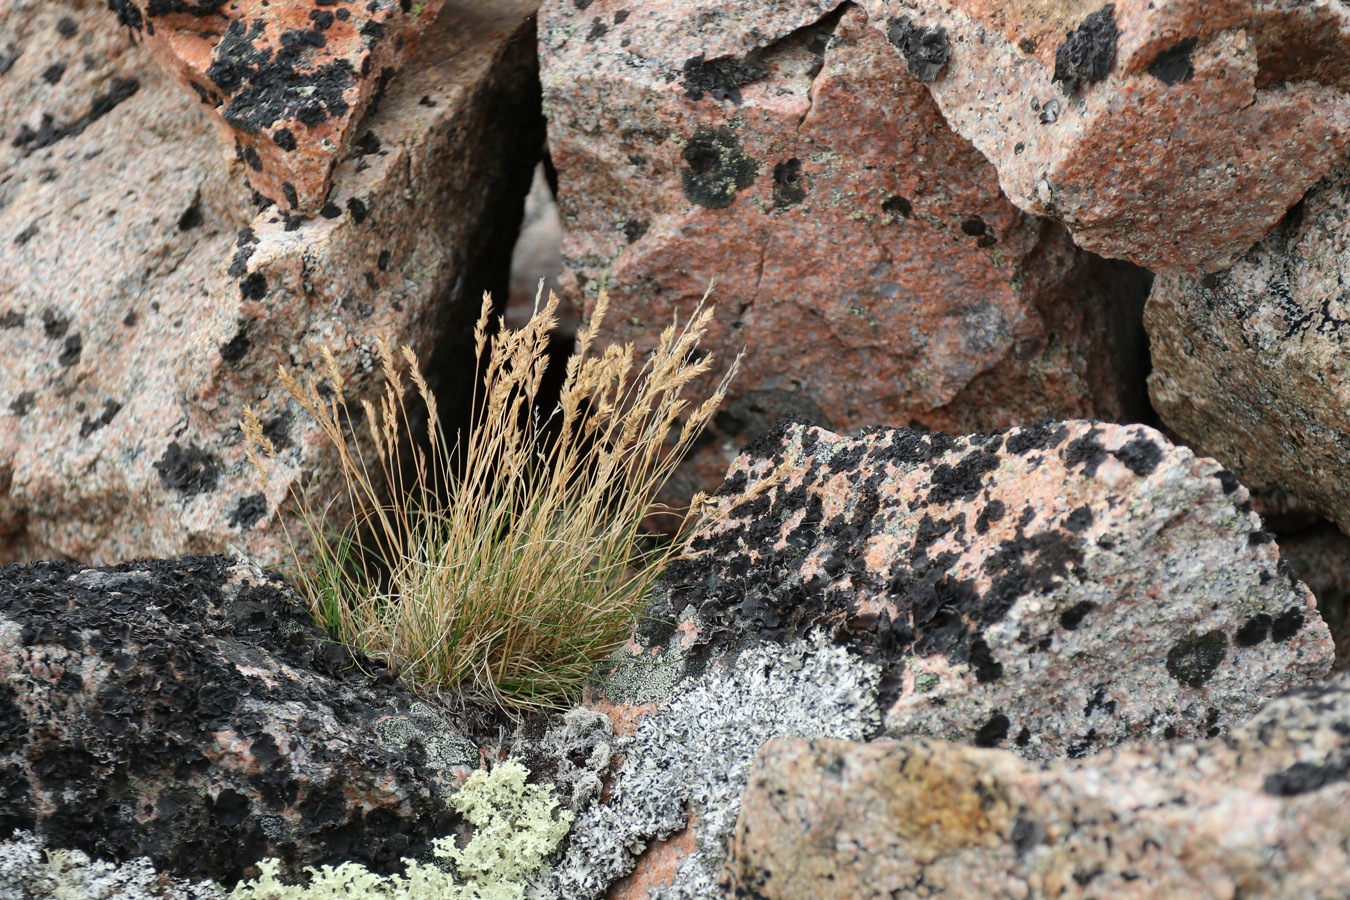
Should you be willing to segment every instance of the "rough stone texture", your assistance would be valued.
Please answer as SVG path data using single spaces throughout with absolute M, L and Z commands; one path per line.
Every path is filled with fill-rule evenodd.
M 458 821 L 447 805 L 450 794 L 479 762 L 477 749 L 432 708 L 396 688 L 383 668 L 326 639 L 281 580 L 217 556 L 89 569 L 55 562 L 0 568 L 0 835 L 17 828 L 35 832 L 49 844 L 121 862 L 145 855 L 160 870 L 232 884 L 264 856 L 276 856 L 291 876 L 308 865 L 354 859 L 385 873 L 418 853 Z
M 1350 537 L 1328 522 L 1291 534 L 1279 534 L 1278 543 L 1293 572 L 1307 585 L 1316 598 L 1319 614 L 1328 625 L 1336 648 L 1336 655 L 1333 672 L 1350 671 Z
M 1288 208 L 1341 157 L 1350 138 L 1350 11 L 1341 3 L 1265 0 L 1154 2 L 1147 0 L 1044 2 L 1033 0 L 863 0 L 874 26 L 896 38 L 897 23 L 944 35 L 950 58 L 928 87 L 951 128 L 971 141 L 995 165 L 1004 191 L 1021 209 L 1066 223 L 1079 245 L 1107 256 L 1130 259 L 1155 271 L 1211 272 L 1227 267 L 1278 222 Z
M 1350 527 L 1350 482 L 1343 477 L 1350 464 L 1350 307 L 1341 281 L 1350 264 L 1350 166 L 1341 164 L 1316 186 L 1276 229 L 1229 270 L 1200 279 L 1177 275 L 1157 279 L 1146 313 L 1155 367 L 1148 384 L 1155 405 L 1166 424 L 1186 442 L 1224 462 L 1244 481 L 1260 487 L 1281 489 L 1345 527 Z
M 200 0 L 166 3 L 156 0 L 108 0 L 107 6 L 169 73 L 201 99 L 227 152 L 244 164 L 242 170 L 252 188 L 291 214 L 311 216 L 319 212 L 327 199 L 334 168 L 356 140 L 358 126 L 367 110 L 379 100 L 392 77 L 415 47 L 417 38 L 435 19 L 445 0 L 375 0 L 371 2 L 271 3 L 266 0 Z
M 564 229 L 562 286 L 569 295 L 591 297 L 605 284 L 618 306 L 607 337 L 644 344 L 676 311 L 687 313 L 715 278 L 719 320 L 705 344 L 724 365 L 744 346 L 742 371 L 697 463 L 699 472 L 673 493 L 716 485 L 738 448 L 786 413 L 797 412 L 836 430 L 886 422 L 966 433 L 1050 416 L 1131 419 L 1142 411 L 1138 291 L 1147 279 L 1131 268 L 1079 252 L 1061 227 L 1024 214 L 1001 194 L 996 172 L 972 145 L 951 132 L 927 92 L 857 7 L 828 0 L 787 0 L 750 4 L 548 0 L 540 10 L 541 70 Z
M 568 860 L 596 859 L 599 874 L 623 871 L 612 842 L 644 852 L 617 898 L 702 896 L 681 885 L 707 885 L 706 865 L 720 856 L 730 792 L 710 801 L 682 753 L 743 778 L 743 755 L 805 701 L 828 710 L 816 693 L 849 683 L 848 707 L 878 706 L 863 734 L 929 735 L 1011 750 L 1029 759 L 1077 758 L 1127 740 L 1221 735 L 1279 692 L 1326 675 L 1334 650 L 1306 588 L 1293 578 L 1232 475 L 1145 427 L 1064 422 L 961 438 L 881 428 L 853 440 L 789 421 L 744 452 L 719 493 L 721 509 L 664 576 L 632 642 L 604 675 L 591 700 L 636 747 L 615 749 L 625 757 L 609 806 L 598 807 L 573 841 Z M 803 699 L 786 686 L 771 719 L 746 699 L 754 679 L 816 685 Z M 811 675 L 824 639 L 849 677 Z M 586 896 L 595 882 L 574 876 L 559 896 Z M 668 848 L 677 839 L 698 848 L 699 864 Z M 656 796 L 671 809 L 687 801 L 689 818 L 655 811 Z M 820 733 L 837 730 L 833 713 L 821 719 Z
M 1280 698 L 1225 738 L 1206 742 L 1122 747 L 1092 759 L 1035 769 L 1011 754 L 924 740 L 862 744 L 833 741 L 774 741 L 765 746 L 749 779 L 727 875 L 734 896 L 781 900 L 942 895 L 951 898 L 1078 897 L 1338 897 L 1350 894 L 1350 859 L 1344 836 L 1350 828 L 1350 682 L 1344 678 Z
M 200 103 L 169 81 L 104 8 L 89 1 L 21 3 L 0 24 L 0 359 L 0 560 L 70 557 L 94 563 L 241 547 L 263 562 L 282 556 L 270 520 L 298 477 L 321 509 L 341 491 L 326 447 L 310 423 L 279 395 L 275 367 L 311 364 L 331 344 L 358 400 L 379 388 L 370 373 L 374 338 L 380 331 L 414 347 L 433 369 L 449 360 L 463 385 L 470 376 L 463 347 L 483 287 L 505 294 L 511 240 L 539 142 L 538 99 L 529 2 L 452 5 L 427 33 L 337 169 L 334 190 L 321 215 L 309 221 L 243 205 L 247 189 L 225 170 Z M 282 452 L 282 468 L 265 495 L 245 460 L 236 421 L 245 402 L 256 406 Z M 63 63 L 65 75 L 53 81 L 43 73 Z M 48 134 L 41 140 L 21 140 L 29 131 Z

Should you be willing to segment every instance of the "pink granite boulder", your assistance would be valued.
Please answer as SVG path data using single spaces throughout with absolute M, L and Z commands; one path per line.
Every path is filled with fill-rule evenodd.
M 1350 262 L 1350 168 L 1341 163 L 1310 192 L 1273 233 L 1228 270 L 1201 279 L 1177 274 L 1157 279 L 1146 314 L 1155 366 L 1148 383 L 1154 404 L 1169 429 L 1202 452 L 1216 456 L 1246 483 L 1282 492 L 1350 529 L 1350 424 L 1350 330 L 1350 309 L 1342 282 Z
M 0 172 L 0 457 L 0 560 L 70 558 L 91 562 L 241 549 L 270 564 L 285 558 L 285 543 L 272 525 L 292 486 L 302 485 L 321 510 L 343 490 L 324 440 L 276 385 L 276 366 L 311 366 L 324 345 L 332 346 L 358 400 L 380 390 L 371 370 L 376 335 L 413 346 L 433 371 L 448 366 L 459 378 L 441 399 L 450 405 L 473 374 L 465 347 L 484 287 L 505 294 L 511 239 L 542 136 L 529 0 L 494 4 L 491 9 L 449 8 L 427 32 L 336 169 L 333 191 L 318 217 L 306 220 L 265 203 L 260 210 L 217 151 L 209 114 L 196 95 L 171 82 L 105 9 L 54 0 L 0 21 Z M 244 404 L 256 407 L 281 453 L 280 469 L 266 491 L 246 461 L 237 422 Z
M 677 311 L 688 311 L 715 278 L 718 324 L 706 344 L 724 363 L 745 348 L 741 372 L 685 487 L 715 485 L 740 446 L 789 412 L 805 414 L 824 426 L 842 430 L 881 423 L 974 432 L 1046 416 L 1130 419 L 1141 414 L 1142 345 L 1137 317 L 1143 276 L 1075 249 L 1064 229 L 1019 210 L 1000 190 L 998 174 L 969 142 L 949 129 L 937 107 L 900 57 L 855 5 L 806 0 L 750 4 L 548 0 L 540 10 L 541 69 L 563 222 L 563 288 L 590 297 L 603 285 L 620 306 L 610 338 L 645 343 Z
M 333 173 L 358 136 L 358 127 L 367 110 L 379 100 L 395 73 L 415 51 L 417 37 L 435 21 L 445 0 L 373 0 L 324 0 L 272 3 L 267 0 L 194 0 L 166 3 L 155 0 L 109 0 L 108 6 L 160 65 L 201 100 L 227 153 L 242 162 L 242 171 L 253 189 L 291 214 L 317 215 L 328 197 Z
M 932 895 L 973 900 L 995 897 L 1337 897 L 1350 893 L 1350 860 L 1345 841 L 1350 819 L 1350 684 L 1345 678 L 1280 697 L 1224 738 L 1194 743 L 1125 746 L 1089 759 L 1037 768 L 1006 752 L 921 740 L 851 743 L 829 740 L 770 741 L 760 753 L 746 790 L 723 886 L 729 895 L 779 900 L 845 900 Z
M 1009 198 L 1026 212 L 1063 221 L 1079 245 L 1109 257 L 1129 259 L 1154 271 L 1210 272 L 1226 268 L 1276 224 L 1288 208 L 1338 160 L 1350 139 L 1350 12 L 1340 3 L 1309 4 L 1298 0 L 1204 0 L 1040 3 L 993 0 L 867 0 L 862 5 L 912 71 L 917 67 L 906 48 L 920 33 L 945 46 L 946 58 L 926 84 L 951 128 L 968 139 L 991 161 Z
M 1030 760 L 1076 759 L 1128 741 L 1207 738 L 1227 733 L 1280 693 L 1326 676 L 1334 649 L 1308 589 L 1293 576 L 1232 474 L 1146 427 L 1066 421 L 964 437 L 878 428 L 852 439 L 789 421 L 747 449 L 729 471 L 709 521 L 667 571 L 630 644 L 601 675 L 590 705 L 612 718 L 621 736 L 611 798 L 579 819 L 553 882 L 563 896 L 598 896 L 634 868 L 618 897 L 641 897 L 654 887 L 687 896 L 710 896 L 754 751 L 771 737 L 932 736 L 1011 752 Z

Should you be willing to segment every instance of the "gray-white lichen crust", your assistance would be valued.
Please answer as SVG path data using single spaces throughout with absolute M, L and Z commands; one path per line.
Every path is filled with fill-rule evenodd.
M 756 751 L 769 738 L 793 736 L 863 739 L 877 731 L 880 716 L 875 700 L 880 670 L 818 634 L 786 646 L 764 645 L 748 650 L 725 669 L 715 670 L 685 684 L 666 708 L 645 717 L 634 736 L 618 741 L 615 750 L 625 758 L 614 779 L 610 803 L 592 806 L 574 824 L 565 856 L 534 896 L 574 900 L 602 897 L 610 883 L 632 870 L 634 858 L 651 843 L 682 830 L 691 815 L 699 821 L 696 848 L 681 865 L 673 883 L 653 896 L 666 900 L 717 897 L 716 879 L 739 809 L 740 797 Z

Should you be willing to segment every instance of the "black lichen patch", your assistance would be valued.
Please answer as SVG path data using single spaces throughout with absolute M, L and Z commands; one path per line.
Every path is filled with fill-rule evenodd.
M 1190 80 L 1194 77 L 1192 55 L 1197 43 L 1196 38 L 1187 38 L 1160 53 L 1147 68 L 1148 74 L 1169 85 Z
M 260 272 L 255 272 L 242 279 L 239 285 L 241 299 L 255 301 L 260 300 L 266 295 L 267 289 L 266 277 Z
M 1114 62 L 1119 32 L 1114 19 L 1114 4 L 1109 4 L 1089 15 L 1078 28 L 1067 34 L 1065 40 L 1056 51 L 1056 65 L 1053 80 L 1059 83 L 1066 94 L 1076 92 L 1084 82 L 1097 83 L 1107 77 Z
M 1000 712 L 991 716 L 989 720 L 976 731 L 973 740 L 974 746 L 982 748 L 993 748 L 1007 738 L 1010 728 L 1010 719 L 1004 714 Z
M 945 504 L 970 499 L 977 495 L 984 486 L 984 476 L 998 467 L 1000 461 L 998 454 L 984 450 L 979 450 L 968 454 L 954 466 L 946 463 L 939 464 L 933 471 L 932 488 L 927 497 L 928 504 Z
M 1273 620 L 1269 614 L 1259 613 L 1249 618 L 1237 631 L 1234 638 L 1234 643 L 1239 647 L 1245 648 L 1255 646 L 1265 641 L 1269 636 Z
M 56 62 L 47 67 L 41 74 L 42 80 L 51 86 L 59 83 L 65 72 L 67 65 L 63 62 Z
M 806 192 L 801 169 L 801 161 L 796 158 L 791 158 L 776 165 L 773 172 L 773 196 L 775 209 L 785 209 L 800 204 L 805 198 Z
M 292 131 L 287 128 L 282 128 L 274 132 L 272 136 L 273 142 L 284 151 L 291 152 L 297 149 L 298 145 L 297 141 Z
M 1120 461 L 1137 476 L 1146 477 L 1154 471 L 1162 458 L 1163 450 L 1156 442 L 1144 437 L 1139 437 L 1128 442 L 1114 452 L 1115 457 Z
M 12 242 L 15 246 L 22 247 L 28 244 L 40 231 L 40 228 L 35 222 L 26 227 L 16 234 Z
M 609 31 L 609 25 L 604 22 L 601 18 L 597 17 L 593 19 L 591 27 L 587 33 L 584 40 L 585 43 L 592 43 L 604 37 Z
M 290 30 L 281 36 L 282 47 L 276 50 L 262 41 L 266 25 L 261 18 L 249 26 L 242 18 L 232 21 L 214 52 L 206 75 L 224 94 L 232 95 L 221 114 L 227 122 L 249 134 L 256 134 L 280 121 L 293 119 L 313 128 L 331 117 L 343 118 L 350 110 L 344 94 L 355 85 L 357 75 L 349 61 L 340 58 L 313 67 L 306 62 L 307 51 L 324 43 L 323 34 L 316 30 Z
M 78 32 L 78 25 L 72 16 L 63 16 L 57 21 L 56 30 L 60 36 L 67 39 L 73 38 Z
M 904 197 L 899 195 L 892 195 L 882 202 L 882 210 L 887 214 L 894 217 L 908 219 L 913 217 L 913 206 L 911 201 Z
M 41 684 L 68 714 L 53 714 L 41 704 L 18 705 L 0 688 L 0 748 L 13 752 L 0 768 L 0 832 L 21 826 L 38 831 L 49 843 L 119 862 L 146 855 L 158 870 L 232 885 L 261 857 L 277 857 L 288 877 L 300 876 L 303 866 L 331 861 L 330 849 L 385 874 L 426 851 L 432 836 L 449 833 L 459 822 L 434 788 L 443 775 L 427 770 L 417 741 L 402 751 L 382 745 L 375 729 L 379 709 L 407 710 L 410 698 L 396 691 L 385 668 L 328 640 L 280 580 L 269 575 L 261 585 L 230 574 L 235 562 L 222 557 L 187 557 L 171 560 L 142 560 L 102 570 L 55 562 L 0 567 L 0 620 L 17 629 L 18 643 L 2 650 L 44 659 L 57 652 L 67 659 L 67 677 Z M 303 724 L 310 765 L 271 737 L 287 728 L 284 710 L 298 705 L 315 710 L 314 721 Z M 349 798 L 318 826 L 305 822 L 297 801 L 302 797 Z M 220 732 L 233 734 L 253 762 L 207 758 L 202 752 Z M 387 797 L 405 813 L 363 812 L 361 800 Z M 92 666 L 103 675 L 87 689 L 77 666 Z M 279 675 L 262 679 L 240 671 L 260 667 Z M 339 722 L 339 734 L 317 722 Z
M 977 682 L 982 683 L 991 683 L 998 680 L 1003 676 L 1004 666 L 994 658 L 986 641 L 982 638 L 978 638 L 972 643 L 970 651 L 970 665 L 976 676 Z
M 36 394 L 32 391 L 24 391 L 19 394 L 11 401 L 9 409 L 12 414 L 16 417 L 22 417 L 32 410 L 35 404 Z
M 367 205 L 359 199 L 353 197 L 348 200 L 346 207 L 356 225 L 362 224 L 365 221 L 369 214 Z
M 58 340 L 65 337 L 68 332 L 70 323 L 69 317 L 49 308 L 44 310 L 41 314 L 44 335 L 50 340 Z
M 56 125 L 52 116 L 44 113 L 41 117 L 39 127 L 35 129 L 25 123 L 11 143 L 26 155 L 50 146 L 63 139 L 80 135 L 89 127 L 138 92 L 140 85 L 138 79 L 117 77 L 112 80 L 108 90 L 95 96 L 88 111 L 82 115 L 61 126 Z
M 231 340 L 219 348 L 222 359 L 229 365 L 235 367 L 241 362 L 251 347 L 247 325 L 241 322 L 237 332 Z
M 1100 433 L 1094 426 L 1088 433 L 1073 440 L 1061 453 L 1061 457 L 1067 467 L 1082 465 L 1084 474 L 1088 477 L 1094 477 L 1099 466 L 1106 458 L 1108 454 L 1097 438 Z
M 236 527 L 242 530 L 247 530 L 266 514 L 267 508 L 265 496 L 261 492 L 240 497 L 238 503 L 226 522 L 231 527 Z
M 898 18 L 892 17 L 888 19 L 887 39 L 900 51 L 907 61 L 908 71 L 924 83 L 932 83 L 951 57 L 951 47 L 945 27 L 932 28 L 914 24 L 908 16 Z
M 1350 762 L 1345 759 L 1336 759 L 1325 763 L 1297 762 L 1286 769 L 1266 777 L 1263 782 L 1263 791 L 1273 796 L 1290 797 L 1317 791 L 1329 785 L 1346 780 Z
M 122 404 L 114 400 L 105 400 L 102 412 L 96 417 L 83 419 L 79 432 L 80 438 L 86 438 L 95 432 L 108 425 L 122 408 Z
M 1270 632 L 1272 640 L 1279 642 L 1285 642 L 1293 638 L 1303 626 L 1305 622 L 1304 611 L 1297 607 L 1292 607 L 1273 619 Z
M 1221 631 L 1212 631 L 1202 635 L 1191 634 L 1177 642 L 1168 653 L 1166 667 L 1170 675 L 1180 683 L 1196 688 L 1201 687 L 1210 681 L 1227 655 L 1227 638 Z
M 1085 618 L 1098 605 L 1093 602 L 1084 600 L 1077 603 L 1060 614 L 1059 621 L 1061 627 L 1069 631 L 1076 630 Z
M 62 347 L 57 357 L 58 364 L 63 367 L 72 367 L 80 361 L 82 354 L 82 336 L 78 333 L 66 335 L 62 343 Z
M 628 244 L 634 243 L 642 238 L 647 232 L 650 226 L 650 220 L 644 219 L 638 220 L 630 219 L 624 221 L 621 226 L 625 239 Z
M 681 85 L 685 88 L 685 96 L 692 100 L 701 100 L 706 93 L 719 101 L 729 101 L 739 106 L 743 101 L 740 87 L 765 77 L 769 72 L 760 60 L 761 51 L 753 51 L 740 58 L 724 57 L 708 60 L 701 54 L 686 61 L 683 66 Z
M 0 330 L 17 328 L 21 328 L 25 325 L 26 318 L 25 314 L 21 312 L 10 310 L 0 316 Z
M 759 172 L 759 163 L 745 154 L 735 133 L 727 128 L 702 126 L 696 130 L 684 147 L 682 155 L 687 167 L 681 173 L 684 193 L 690 201 L 710 209 L 721 209 L 731 206 L 737 191 L 750 187 Z
M 219 469 L 219 463 L 215 455 L 191 443 L 184 447 L 175 441 L 170 444 L 154 467 L 160 476 L 161 482 L 166 488 L 177 491 L 188 496 L 215 490 Z

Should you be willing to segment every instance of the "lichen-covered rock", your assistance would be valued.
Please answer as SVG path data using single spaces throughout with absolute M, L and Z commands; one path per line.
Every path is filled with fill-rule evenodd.
M 1350 412 L 1350 306 L 1342 283 L 1350 264 L 1350 166 L 1341 163 L 1295 207 L 1277 229 L 1228 270 L 1199 279 L 1177 275 L 1158 278 L 1145 313 L 1155 366 L 1148 385 L 1160 417 L 1180 438 L 1221 460 L 1248 484 L 1287 491 L 1347 529 L 1350 524 Z
M 964 437 L 881 428 L 854 439 L 788 421 L 745 452 L 728 473 L 712 517 L 665 574 L 632 642 L 603 675 L 591 701 L 630 740 L 609 801 L 579 821 L 569 860 L 595 859 L 598 872 L 622 871 L 612 843 L 647 850 L 617 896 L 695 896 L 724 845 L 726 804 L 736 802 L 749 750 L 773 732 L 924 734 L 1010 750 L 1030 759 L 1078 758 L 1131 739 L 1197 738 L 1225 733 L 1278 693 L 1326 675 L 1334 650 L 1306 587 L 1293 578 L 1232 475 L 1145 427 L 1063 422 Z M 730 773 L 711 794 L 700 771 L 709 765 Z M 779 692 L 771 707 L 751 698 L 761 680 Z M 837 674 L 819 674 L 822 632 Z M 800 704 L 810 703 L 819 726 L 800 723 Z M 586 897 L 594 882 L 579 878 L 564 884 Z M 842 700 L 850 714 L 841 720 L 827 705 Z
M 308 366 L 330 344 L 357 400 L 379 388 L 370 372 L 376 334 L 413 346 L 432 370 L 453 364 L 457 388 L 472 378 L 467 335 L 484 287 L 505 295 L 511 236 L 541 138 L 530 0 L 448 8 L 426 34 L 337 169 L 334 190 L 319 216 L 307 222 L 271 206 L 258 211 L 220 157 L 199 100 L 173 84 L 101 7 L 87 2 L 44 0 L 0 18 L 0 354 L 0 560 L 69 557 L 92 563 L 242 548 L 264 562 L 280 561 L 282 548 L 268 525 L 291 486 L 302 481 L 320 510 L 343 490 L 324 441 L 275 385 L 277 364 Z M 285 468 L 265 496 L 246 462 L 236 422 L 245 403 L 259 408 Z
M 191 882 L 156 872 L 148 859 L 141 857 L 123 864 L 91 859 L 83 851 L 47 848 L 40 838 L 28 832 L 17 832 L 11 840 L 0 834 L 0 900 L 38 900 L 42 898 L 69 898 L 81 900 L 227 900 L 228 895 L 211 881 Z
M 945 46 L 945 62 L 926 84 L 948 123 L 990 159 L 1009 198 L 1025 211 L 1064 222 L 1079 245 L 1107 256 L 1130 259 L 1155 271 L 1213 272 L 1228 266 L 1262 236 L 1343 154 L 1350 137 L 1350 11 L 1341 3 L 1307 3 L 1302 0 L 1184 0 L 1180 2 L 1007 3 L 1000 0 L 863 0 L 872 22 L 914 71 L 913 34 L 920 33 Z
M 201 102 L 210 115 L 225 150 L 243 163 L 242 171 L 252 188 L 291 214 L 313 216 L 326 201 L 334 169 L 348 153 L 365 112 L 377 102 L 404 61 L 415 49 L 418 37 L 435 19 L 445 0 L 393 0 L 271 3 L 266 0 L 200 0 L 172 3 L 155 0 L 108 0 L 108 7 L 155 59 Z
M 143 856 L 179 876 L 233 883 L 265 856 L 279 858 L 285 872 L 298 876 L 303 866 L 351 859 L 385 872 L 423 851 L 457 822 L 446 801 L 479 760 L 477 750 L 437 711 L 395 687 L 383 668 L 326 639 L 281 580 L 221 557 L 187 558 L 92 569 L 51 562 L 0 568 L 0 834 L 32 830 L 49 844 L 120 862 Z
M 797 412 L 836 430 L 890 422 L 966 433 L 1049 416 L 1128 420 L 1141 414 L 1139 291 L 1146 279 L 1130 267 L 1103 261 L 1076 249 L 1063 228 L 1023 213 L 1002 195 L 996 171 L 966 140 L 952 133 L 925 90 L 857 6 L 826 0 L 776 0 L 762 3 L 547 0 L 540 9 L 541 70 L 563 222 L 563 287 L 574 296 L 607 286 L 621 313 L 612 318 L 612 338 L 647 343 L 675 311 L 687 312 L 715 278 L 719 320 L 704 344 L 724 365 L 744 347 L 740 373 L 684 488 L 715 486 L 739 448 L 785 414 Z
M 1338 897 L 1350 894 L 1350 859 L 1344 836 L 1350 828 L 1350 682 L 1344 678 L 1282 697 L 1224 738 L 1197 743 L 1126 746 L 1089 759 L 1037 768 L 1004 751 L 978 749 L 925 739 L 864 744 L 828 740 L 771 742 L 762 749 L 745 793 L 725 885 L 737 897 L 816 900 L 935 895 L 976 900 L 992 897 Z

